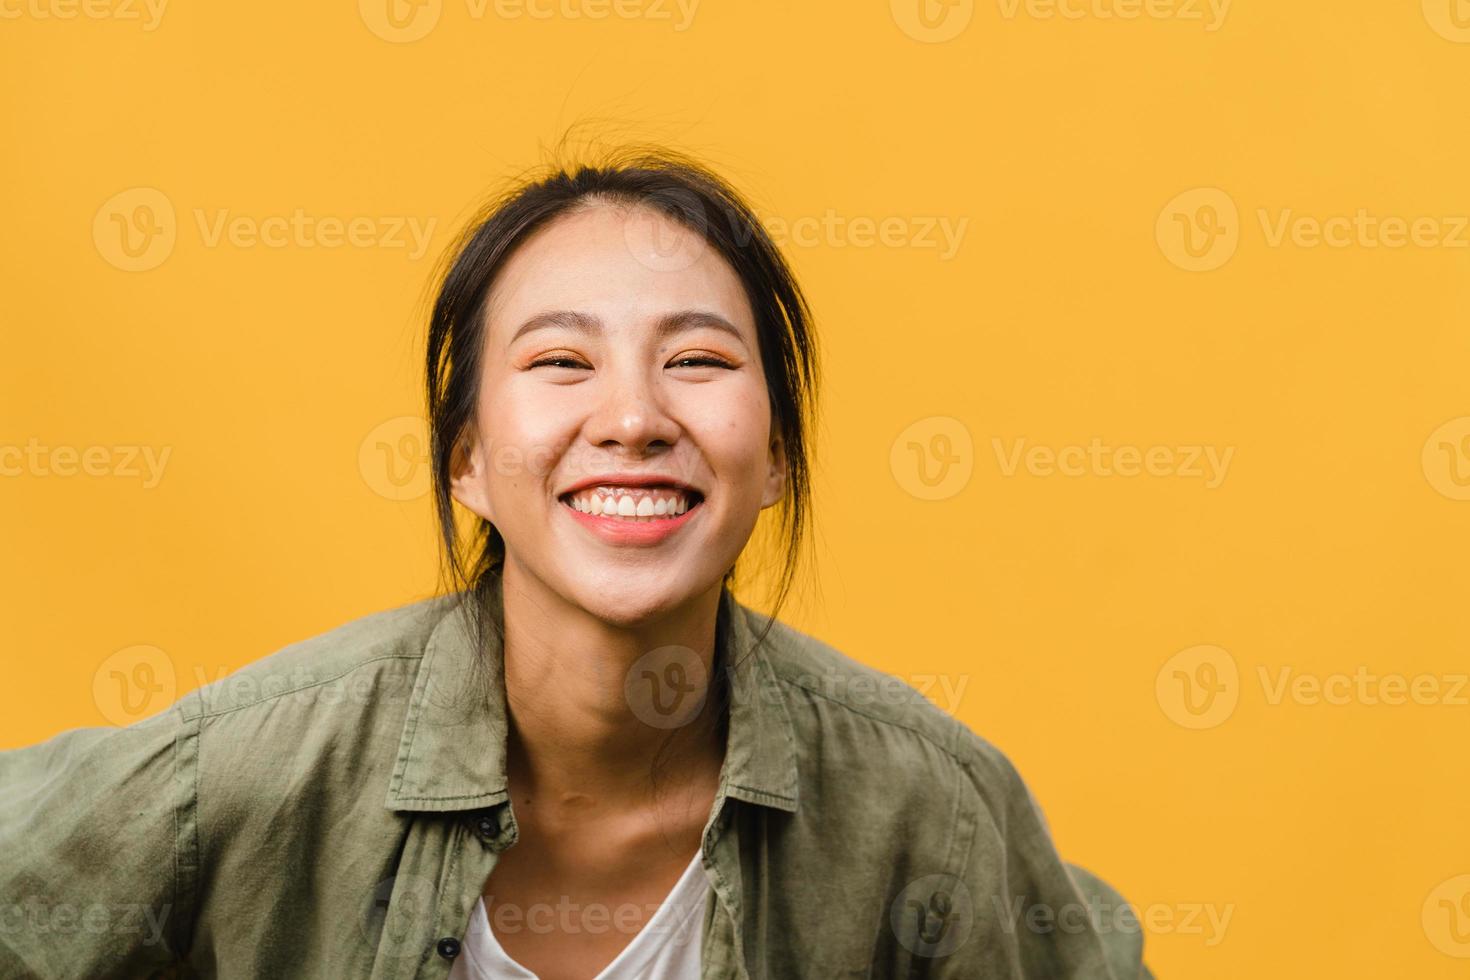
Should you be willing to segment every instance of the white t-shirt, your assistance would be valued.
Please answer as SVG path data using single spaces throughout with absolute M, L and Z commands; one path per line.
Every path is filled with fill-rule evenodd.
M 701 864 L 698 850 L 663 903 L 628 944 L 593 980 L 699 980 L 706 903 L 711 890 Z M 506 955 L 491 929 L 482 895 L 473 909 L 461 949 L 450 970 L 449 980 L 538 980 L 537 975 Z M 604 924 L 611 929 L 612 922 L 604 918 Z

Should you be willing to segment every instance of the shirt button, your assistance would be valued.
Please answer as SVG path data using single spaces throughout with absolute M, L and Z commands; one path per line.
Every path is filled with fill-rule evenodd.
M 439 940 L 437 944 L 437 950 L 440 955 L 447 959 L 453 959 L 460 953 L 460 943 L 455 937 L 444 937 Z

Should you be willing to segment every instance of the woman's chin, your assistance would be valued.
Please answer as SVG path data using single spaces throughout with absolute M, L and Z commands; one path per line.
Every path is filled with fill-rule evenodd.
M 571 583 L 572 594 L 576 601 L 593 616 L 609 624 L 630 629 L 653 623 L 673 613 L 701 591 L 671 584 L 680 580 L 665 568 L 654 570 L 649 575 L 633 575 L 625 571 L 613 572 L 599 584 Z
M 635 628 L 655 622 L 667 616 L 687 598 L 683 593 L 673 594 L 665 588 L 656 593 L 632 593 L 625 595 L 615 595 L 603 593 L 588 598 L 583 605 L 590 613 L 606 623 L 624 628 Z

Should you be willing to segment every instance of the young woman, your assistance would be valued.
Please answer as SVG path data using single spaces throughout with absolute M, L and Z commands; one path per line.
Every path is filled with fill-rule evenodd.
M 776 607 L 787 593 L 809 513 L 809 443 L 818 370 L 808 307 L 788 267 L 742 199 L 714 174 L 678 155 L 647 152 L 562 171 L 513 189 L 470 226 L 452 251 L 433 310 L 427 345 L 427 393 L 436 499 L 449 585 L 440 596 L 357 620 L 277 652 L 127 728 L 74 730 L 39 746 L 0 754 L 0 976 L 413 977 L 505 979 L 1144 977 L 1138 921 L 1108 885 L 1060 859 L 1026 787 L 1003 754 L 909 688 L 734 600 L 735 567 L 765 508 L 775 508 L 787 558 Z

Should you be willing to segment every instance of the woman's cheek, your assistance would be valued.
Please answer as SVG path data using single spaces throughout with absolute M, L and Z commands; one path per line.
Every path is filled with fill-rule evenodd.
M 513 388 L 486 402 L 482 411 L 482 430 L 491 436 L 490 449 L 505 461 L 513 458 L 521 461 L 520 471 L 548 473 L 554 448 L 567 442 L 564 431 L 575 420 L 574 407 L 558 403 L 532 388 L 517 392 Z

